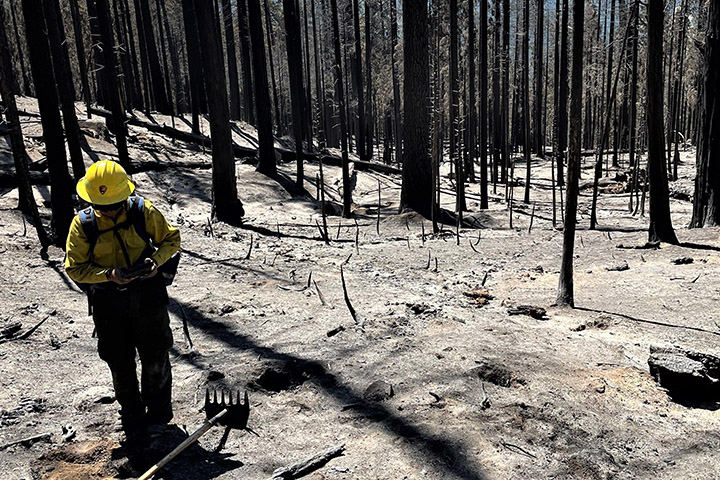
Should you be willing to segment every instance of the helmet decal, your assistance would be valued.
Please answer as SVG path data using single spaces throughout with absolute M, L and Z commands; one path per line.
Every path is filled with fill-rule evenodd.
M 100 187 L 99 185 L 99 191 L 101 195 L 105 195 L 106 191 L 107 191 L 107 187 L 105 185 L 101 185 Z

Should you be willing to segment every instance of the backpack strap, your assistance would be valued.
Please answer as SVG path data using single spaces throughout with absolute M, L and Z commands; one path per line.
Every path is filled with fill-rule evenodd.
M 145 243 L 149 245 L 153 245 L 149 235 L 146 230 L 144 214 L 144 199 L 140 196 L 133 196 L 129 198 L 129 205 L 127 214 L 129 223 L 134 227 L 136 232 Z
M 79 212 L 78 216 L 79 216 L 84 233 L 89 244 L 89 252 L 91 256 L 97 242 L 99 234 L 99 231 L 93 208 L 89 207 Z

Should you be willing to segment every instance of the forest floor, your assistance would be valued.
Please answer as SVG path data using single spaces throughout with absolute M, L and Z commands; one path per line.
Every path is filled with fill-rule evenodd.
M 575 309 L 555 307 L 563 232 L 553 228 L 549 160 L 532 159 L 531 205 L 522 204 L 522 187 L 516 187 L 511 224 L 500 184 L 488 210 L 479 211 L 478 184 L 468 184 L 468 214 L 479 228 L 460 228 L 458 243 L 454 224 L 433 235 L 430 222 L 412 214 L 398 215 L 400 177 L 356 171 L 354 219 L 329 216 L 330 246 L 322 241 L 315 221 L 321 221 L 315 186 L 317 163 L 305 163 L 307 195 L 293 195 L 274 180 L 257 173 L 252 165 L 237 162 L 238 191 L 247 212 L 242 228 L 210 221 L 211 169 L 182 167 L 184 162 L 211 162 L 208 152 L 131 126 L 131 158 L 167 162 L 169 169 L 133 174 L 138 193 L 151 200 L 182 233 L 183 258 L 176 282 L 168 288 L 175 345 L 172 350 L 174 419 L 172 428 L 145 451 L 145 458 L 127 458 L 113 427 L 117 412 L 107 367 L 98 357 L 85 298 L 63 274 L 63 251 L 53 247 L 44 261 L 33 230 L 17 211 L 17 190 L 0 190 L 0 327 L 22 321 L 22 332 L 48 318 L 30 337 L 0 343 L 0 447 L 19 439 L 49 433 L 39 440 L 0 449 L 0 468 L 3 480 L 135 478 L 202 424 L 205 387 L 249 391 L 251 431 L 231 431 L 223 450 L 216 452 L 224 429 L 212 429 L 157 476 L 164 479 L 258 479 L 270 477 L 273 471 L 341 443 L 345 453 L 307 475 L 307 479 L 526 479 L 530 478 L 621 479 L 720 479 L 720 419 L 716 404 L 679 404 L 657 385 L 648 372 L 649 346 L 679 346 L 718 355 L 719 229 L 689 229 L 691 202 L 671 199 L 673 222 L 682 246 L 663 245 L 658 249 L 619 249 L 646 243 L 648 217 L 628 213 L 628 193 L 600 193 L 598 230 L 588 230 L 591 189 L 581 191 L 575 262 Z M 81 122 L 91 148 L 101 157 L 115 152 L 100 118 Z M 43 157 L 37 116 L 23 116 L 30 157 Z M 694 153 L 685 151 L 675 192 L 692 192 Z M 339 204 L 340 168 L 325 166 L 327 194 Z M 544 319 L 508 313 L 519 304 L 546 308 Z M 49 221 L 47 186 L 35 189 L 44 220 Z M 8 146 L 0 139 L 0 161 L 5 172 L 13 169 Z M 443 176 L 443 207 L 454 210 L 449 177 Z M 341 267 L 357 320 L 351 317 L 342 294 Z M 525 162 L 518 156 L 514 177 L 525 179 Z M 586 156 L 581 183 L 590 179 L 592 158 Z M 295 164 L 281 164 L 280 173 L 293 180 Z M 193 350 L 184 338 L 182 316 L 187 319 Z M 33 113 L 33 102 L 20 97 L 21 109 Z M 75 436 L 64 441 L 62 427 L 75 429 Z M 679 257 L 692 257 L 692 264 L 674 265 Z M 378 181 L 382 197 L 378 229 Z

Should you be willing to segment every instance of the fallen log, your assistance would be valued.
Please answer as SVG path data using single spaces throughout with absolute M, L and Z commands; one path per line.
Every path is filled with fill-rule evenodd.
M 127 117 L 128 124 L 145 128 L 152 132 L 159 133 L 174 139 L 206 146 L 210 149 L 212 144 L 210 137 L 179 130 L 163 124 L 156 124 L 144 121 L 136 117 Z M 353 160 L 357 170 L 367 170 L 385 173 L 402 174 L 401 169 L 380 163 L 357 160 Z M 302 153 L 305 160 L 319 161 L 322 157 L 323 162 L 335 166 L 341 166 L 341 157 L 324 153 L 306 152 Z M 234 157 L 238 158 L 255 157 L 257 152 L 255 148 L 244 147 L 233 144 Z M 283 161 L 295 161 L 297 157 L 296 151 L 280 147 L 275 147 Z M 110 111 L 94 107 L 90 107 L 89 112 L 109 119 L 112 115 Z

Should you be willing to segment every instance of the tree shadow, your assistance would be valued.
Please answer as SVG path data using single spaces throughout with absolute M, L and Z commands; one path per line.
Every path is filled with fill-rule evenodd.
M 424 458 L 433 460 L 447 472 L 462 480 L 480 480 L 486 478 L 479 466 L 469 455 L 471 449 L 465 443 L 442 437 L 430 430 L 425 426 L 414 424 L 408 419 L 400 416 L 388 406 L 380 403 L 371 403 L 366 401 L 361 393 L 341 381 L 333 373 L 325 373 L 315 383 L 320 388 L 343 404 L 348 406 L 360 417 L 377 422 L 387 431 L 408 441 L 411 448 Z M 196 308 L 190 305 L 182 305 L 186 310 L 188 320 L 193 326 L 237 351 L 250 351 L 265 359 L 272 360 L 278 364 L 293 365 L 303 364 L 304 368 L 319 372 L 325 372 L 326 368 L 321 360 L 307 359 L 291 354 L 279 352 L 275 349 L 258 344 L 254 339 L 236 332 L 229 327 L 206 316 Z M 172 299 L 180 304 L 177 299 Z
M 689 242 L 682 242 L 677 245 L 680 247 L 699 250 L 720 251 L 720 247 L 717 246 L 700 244 Z
M 708 330 L 702 328 L 682 325 L 677 325 L 651 320 L 641 319 L 625 314 L 598 309 L 596 309 L 585 307 L 575 306 L 574 309 L 584 311 L 612 315 L 624 318 L 636 322 L 671 328 L 690 330 L 720 336 L 720 332 Z

